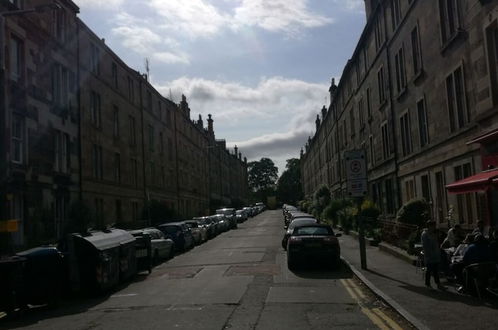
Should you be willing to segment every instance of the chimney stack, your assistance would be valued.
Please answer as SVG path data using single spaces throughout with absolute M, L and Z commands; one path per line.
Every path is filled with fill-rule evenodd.
M 317 114 L 317 117 L 315 122 L 316 124 L 316 130 L 317 132 L 320 126 L 321 121 L 320 120 L 319 114 Z
M 186 96 L 182 94 L 182 100 L 180 104 L 180 108 L 186 115 L 189 120 L 190 118 L 190 110 L 188 104 L 188 102 L 186 100 Z
M 213 126 L 213 122 L 212 115 L 210 114 L 208 114 L 208 121 L 207 119 L 208 125 L 208 132 L 212 135 L 214 135 Z

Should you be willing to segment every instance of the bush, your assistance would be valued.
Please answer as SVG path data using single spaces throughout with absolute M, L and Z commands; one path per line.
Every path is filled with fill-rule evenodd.
M 381 213 L 380 209 L 377 206 L 373 201 L 366 199 L 365 199 L 361 205 L 360 209 L 360 213 L 359 215 L 377 220 L 377 219 Z
M 429 220 L 430 212 L 430 207 L 428 203 L 423 199 L 414 199 L 409 201 L 400 208 L 397 214 L 396 220 L 403 223 L 412 225 L 423 226 Z
M 335 199 L 330 201 L 330 202 L 325 208 L 322 213 L 322 218 L 328 223 L 334 225 L 332 226 L 337 226 L 339 223 L 339 211 L 345 208 L 346 207 L 351 206 L 351 201 L 346 199 Z
M 337 212 L 339 222 L 344 232 L 347 233 L 355 226 L 355 217 L 357 214 L 357 208 L 356 208 L 352 206 L 346 206 Z
M 329 188 L 325 185 L 323 183 L 315 192 L 313 198 L 313 206 L 312 204 L 313 209 L 313 213 L 312 214 L 317 218 L 321 218 L 323 210 L 325 209 L 330 202 L 331 198 L 330 196 L 330 192 Z M 308 213 L 310 213 L 309 210 Z

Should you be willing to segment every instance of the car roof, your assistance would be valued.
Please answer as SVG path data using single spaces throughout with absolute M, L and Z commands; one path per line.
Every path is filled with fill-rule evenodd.
M 289 227 L 293 226 L 291 227 L 299 226 L 298 223 L 309 224 L 314 224 L 318 223 L 318 220 L 314 218 L 299 218 L 294 220 L 289 223 Z

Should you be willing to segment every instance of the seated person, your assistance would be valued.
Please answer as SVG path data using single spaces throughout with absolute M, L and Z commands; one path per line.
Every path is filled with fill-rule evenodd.
M 452 228 L 449 229 L 446 237 L 443 242 L 441 246 L 443 248 L 455 248 L 463 241 L 464 237 L 464 233 L 460 225 L 459 224 L 455 224 Z
M 490 241 L 489 247 L 491 256 L 491 260 L 497 262 L 498 264 L 498 228 L 492 228 L 490 231 L 489 241 Z
M 464 254 L 463 259 L 463 263 L 465 267 L 472 264 L 479 263 L 487 262 L 491 261 L 491 256 L 488 245 L 487 241 L 483 235 L 477 234 L 474 239 L 473 243 L 469 245 Z M 463 286 L 457 289 L 460 292 L 465 289 Z M 460 282 L 464 285 L 467 283 Z
M 463 261 L 463 257 L 469 245 L 473 243 L 475 237 L 471 234 L 467 234 L 465 238 L 462 243 L 457 246 L 451 257 L 450 269 L 453 275 L 455 276 L 458 283 L 462 283 L 463 278 L 462 273 L 463 268 L 466 266 Z

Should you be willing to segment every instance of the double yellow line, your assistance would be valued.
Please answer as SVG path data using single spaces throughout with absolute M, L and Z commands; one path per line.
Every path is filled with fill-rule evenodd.
M 362 290 L 360 289 L 352 279 L 341 279 L 340 282 L 345 288 L 348 292 L 351 297 L 357 302 L 360 307 L 362 312 L 380 329 L 385 330 L 404 330 L 397 323 L 384 313 L 381 309 L 377 308 L 369 308 L 365 307 L 362 301 L 367 299 Z

